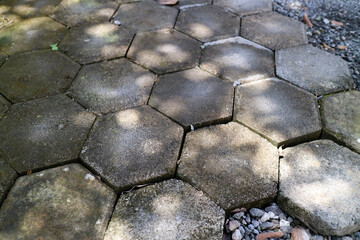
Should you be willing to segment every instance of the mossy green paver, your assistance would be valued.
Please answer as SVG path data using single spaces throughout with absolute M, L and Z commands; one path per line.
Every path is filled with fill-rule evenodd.
M 25 239 L 70 240 L 86 240 L 91 239 L 98 240 L 102 240 L 116 199 L 116 194 L 109 187 L 102 183 L 87 170 L 78 164 L 71 164 L 20 177 L 15 183 L 8 196 L 4 202 L 0 210 L 0 239 L 4 240 Z
M 10 106 L 10 104 L 5 98 L 0 95 L 0 119 L 2 118 Z
M 322 128 L 318 106 L 315 96 L 299 88 L 293 86 L 283 81 L 276 79 L 268 79 L 242 85 L 237 88 L 235 96 L 234 119 L 248 126 L 266 137 L 277 146 L 286 145 L 290 145 L 316 139 L 320 136 L 321 128 Z
M 197 66 L 198 64 L 201 52 L 201 43 L 186 35 L 174 30 L 162 30 L 146 33 L 140 33 L 135 37 L 127 55 L 132 60 L 141 65 L 154 71 L 159 74 L 191 68 Z
M 65 52 L 71 58 L 83 64 L 86 64 L 125 56 L 127 50 L 134 35 L 128 30 L 126 28 L 109 23 L 102 23 L 100 24 L 94 24 L 76 28 L 72 28 L 64 38 L 59 46 L 60 50 Z
M 68 88 L 80 68 L 80 65 L 74 62 L 63 54 L 59 52 L 50 50 L 46 50 L 44 51 L 39 51 L 22 54 L 17 54 L 9 58 L 0 69 L 0 92 L 12 102 L 20 102 L 65 92 Z
M 70 27 L 78 26 L 83 25 L 87 25 L 93 23 L 98 23 L 105 22 L 109 21 L 115 12 L 118 7 L 118 4 L 112 1 L 104 0 L 62 0 L 60 4 L 55 8 L 51 16 L 51 17 L 64 24 Z
M 200 69 L 192 69 L 166 75 L 157 82 L 149 101 L 149 105 L 155 108 L 184 126 L 188 127 L 192 125 L 196 127 L 222 122 L 230 120 L 232 116 L 233 96 L 233 86 L 230 84 Z
M 346 92 L 339 93 L 325 97 L 321 101 L 321 114 L 323 125 L 323 134 L 325 137 L 329 137 L 345 145 L 359 153 L 360 153 L 360 91 L 350 91 Z
M 154 1 L 144 1 L 140 2 L 125 4 L 121 4 L 118 10 L 114 16 L 114 20 L 120 21 L 122 25 L 128 28 L 137 33 L 157 30 L 164 29 L 169 29 L 173 27 L 175 23 L 178 12 L 178 10 L 158 3 Z
M 306 45 L 287 49 L 284 49 L 276 52 L 276 74 L 280 77 L 298 86 L 319 96 L 322 95 L 341 91 L 354 88 L 354 82 L 351 76 L 347 63 L 339 57 L 321 50 L 310 45 Z
M 2 203 L 6 196 L 6 195 L 15 181 L 17 177 L 17 173 L 12 169 L 10 165 L 6 163 L 3 159 L 0 158 L 0 204 Z
M 50 49 L 50 44 L 55 44 L 61 41 L 67 31 L 65 26 L 47 17 L 38 17 L 36 18 L 32 18 L 16 22 L 0 30 L 0 49 L 11 55 L 15 53 L 32 51 L 33 50 L 46 49 Z
M 176 29 L 193 37 L 203 42 L 205 42 L 231 37 L 238 36 L 240 27 L 240 19 L 237 15 L 229 13 L 222 9 L 215 6 L 203 6 L 199 7 L 194 7 L 182 10 L 180 13 L 176 23 L 175 28 Z
M 271 11 L 272 9 L 272 1 L 270 0 L 258 0 L 254 1 L 244 0 L 213 0 L 213 4 L 234 12 L 242 16 L 259 13 Z
M 12 105 L 5 116 L 0 120 L 0 152 L 4 159 L 18 172 L 23 174 L 29 170 L 35 170 L 71 161 L 76 160 L 81 149 L 83 143 L 96 117 L 84 109 L 65 95 L 55 95 L 50 97 L 38 99 Z
M 293 216 L 298 218 L 310 225 L 319 233 L 323 235 L 332 235 L 341 236 L 348 235 L 360 229 L 360 213 L 358 210 L 360 207 L 360 171 L 359 167 L 360 163 L 360 155 L 355 153 L 344 147 L 340 146 L 329 140 L 320 140 L 303 144 L 290 148 L 284 150 L 284 158 L 280 162 L 280 185 L 278 201 L 280 207 Z
M 232 82 L 236 81 L 239 83 L 273 77 L 274 75 L 274 53 L 270 50 L 240 37 L 233 38 L 207 43 L 203 45 L 204 50 L 200 62 L 200 67 L 209 72 Z
M 194 186 L 202 191 L 214 201 L 226 210 L 231 210 L 238 207 L 246 207 L 266 204 L 275 199 L 277 192 L 278 170 L 278 155 L 277 148 L 260 136 L 251 131 L 247 128 L 235 122 L 232 122 L 225 125 L 219 125 L 202 128 L 187 134 L 178 169 L 178 177 Z
M 77 77 L 74 81 L 69 90 L 69 94 L 83 106 L 96 113 L 104 113 L 113 112 L 146 104 L 155 81 L 157 79 L 155 75 L 141 67 L 123 58 L 123 59 L 114 60 L 85 66 L 79 73 Z
M 147 106 L 143 106 L 136 108 L 130 109 L 107 115 L 99 118 L 89 136 L 80 155 L 82 161 L 96 172 L 111 186 L 117 191 L 127 190 L 136 185 L 157 181 L 161 179 L 169 178 L 175 175 L 176 163 L 179 154 L 183 133 L 183 128 L 173 122 L 158 112 Z
M 255 15 L 249 16 L 242 18 L 241 32 L 241 36 L 249 40 L 271 49 L 274 50 L 278 50 L 307 44 L 308 42 L 306 34 L 306 29 L 304 24 L 300 22 L 277 13 L 271 12 Z
M 196 190 L 188 184 L 181 181 L 173 179 L 139 189 L 128 194 L 122 195 L 118 201 L 115 211 L 108 228 L 105 236 L 105 240 L 133 239 L 152 240 L 186 240 L 190 239 L 209 240 L 218 240 L 222 238 L 222 232 L 225 212 L 201 192 Z

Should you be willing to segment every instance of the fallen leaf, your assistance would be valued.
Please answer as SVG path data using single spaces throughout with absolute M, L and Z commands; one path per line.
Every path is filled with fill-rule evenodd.
M 284 233 L 282 232 L 270 232 L 266 233 L 261 233 L 256 236 L 256 240 L 264 240 L 270 238 L 279 238 L 284 236 Z
M 32 174 L 32 170 L 27 170 L 26 174 L 28 175 Z
M 341 50 L 344 50 L 348 47 L 346 46 L 342 45 L 338 45 L 337 48 Z
M 231 213 L 246 212 L 247 211 L 246 208 L 239 208 L 241 209 L 238 208 L 233 210 L 232 209 Z
M 57 44 L 53 44 L 51 45 L 50 46 L 53 51 L 58 51 L 58 47 Z
M 321 43 L 321 46 L 324 48 L 326 48 L 332 51 L 336 51 L 335 50 L 326 44 L 325 43 Z
M 304 15 L 304 21 L 308 27 L 312 28 L 313 26 L 313 25 L 309 19 L 306 13 Z
M 177 4 L 179 0 L 159 0 L 159 3 L 165 5 L 173 5 Z
M 330 21 L 332 25 L 338 26 L 342 26 L 345 25 L 341 22 L 335 21 L 336 20 L 332 20 Z

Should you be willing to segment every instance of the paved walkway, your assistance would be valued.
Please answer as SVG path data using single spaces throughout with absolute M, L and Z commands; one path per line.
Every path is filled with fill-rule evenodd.
M 1 240 L 30 239 L 44 240 L 55 239 L 127 239 L 221 239 L 225 215 L 235 208 L 263 206 L 274 200 L 291 215 L 303 221 L 322 235 L 347 235 L 360 229 L 360 92 L 355 90 L 347 65 L 339 58 L 308 45 L 305 26 L 301 23 L 272 12 L 271 0 L 180 0 L 180 4 L 172 7 L 163 6 L 154 1 L 110 0 L 1 0 L 0 5 L 0 235 Z

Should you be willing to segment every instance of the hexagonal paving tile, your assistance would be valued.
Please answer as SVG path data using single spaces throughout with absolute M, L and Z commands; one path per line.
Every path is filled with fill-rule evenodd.
M 80 65 L 72 61 L 66 56 L 59 52 L 48 50 L 43 51 L 33 52 L 23 54 L 15 55 L 9 58 L 0 69 L 0 92 L 12 102 L 19 102 L 65 92 L 80 68 Z
M 169 72 L 180 70 L 197 66 L 198 64 L 201 52 L 201 43 L 179 32 L 171 30 L 163 30 L 154 32 L 138 34 L 133 41 L 127 56 L 139 64 L 144 66 L 154 71 L 159 74 Z
M 176 9 L 166 6 L 157 3 L 153 1 L 146 1 L 142 2 L 127 4 L 122 4 L 119 9 L 114 16 L 114 20 L 120 21 L 124 26 L 136 32 L 140 32 L 151 31 L 168 28 L 172 28 L 174 26 L 178 12 Z
M 209 72 L 233 82 L 235 81 L 244 82 L 272 77 L 274 76 L 274 54 L 272 51 L 252 42 L 240 37 L 237 37 L 204 44 L 204 51 L 201 60 L 200 67 Z
M 233 14 L 229 13 L 222 9 L 215 6 L 203 6 L 199 7 L 194 7 L 182 10 L 180 13 L 176 23 L 175 28 L 180 31 L 190 35 L 195 38 L 203 42 L 205 42 L 239 35 L 240 23 L 240 18 Z
M 278 200 L 280 206 L 287 212 L 309 224 L 322 235 L 334 235 L 341 236 L 348 235 L 360 229 L 360 194 L 360 171 L 359 167 L 360 163 L 360 155 L 353 152 L 328 140 L 320 140 L 303 144 L 285 150 L 284 157 L 280 163 L 280 190 Z
M 248 126 L 266 137 L 271 141 L 278 146 L 285 145 L 290 145 L 308 140 L 315 139 L 319 137 L 322 128 L 320 118 L 317 102 L 315 97 L 309 93 L 282 81 L 275 79 L 269 79 L 243 85 L 237 88 L 235 97 L 234 118 L 238 121 Z
M 115 12 L 118 6 L 119 5 L 112 1 L 102 0 L 90 0 L 92 1 L 84 0 L 62 0 L 60 4 L 55 8 L 51 17 L 71 27 L 75 26 L 84 25 L 91 23 L 105 22 L 109 21 Z
M 4 199 L 5 199 L 6 195 L 10 189 L 17 177 L 17 176 L 16 172 L 12 169 L 10 165 L 6 163 L 3 159 L 0 158 L 0 206 Z
M 230 120 L 232 116 L 233 96 L 233 89 L 232 85 L 206 72 L 199 69 L 193 69 L 166 75 L 157 82 L 150 99 L 149 104 L 161 112 L 170 117 L 184 126 L 188 126 L 192 125 L 196 127 Z
M 0 65 L 4 63 L 8 57 L 8 56 L 4 51 L 3 53 L 0 49 Z
M 67 240 L 90 239 L 99 240 L 103 238 L 116 198 L 116 194 L 108 187 L 95 178 L 90 172 L 78 164 L 71 164 L 47 170 L 26 176 L 20 177 L 16 182 L 2 206 L 0 210 L 0 239 L 6 240 L 17 239 L 32 239 Z
M 119 200 L 105 236 L 105 240 L 126 239 L 158 240 L 167 239 L 187 240 L 190 239 L 201 239 L 218 240 L 222 238 L 222 232 L 225 212 L 202 193 L 193 188 L 188 184 L 178 180 L 171 180 L 155 184 L 121 196 Z
M 276 52 L 276 72 L 278 76 L 287 80 L 317 95 L 321 95 L 341 91 L 341 90 L 354 88 L 354 82 L 351 76 L 347 63 L 339 57 L 321 50 L 310 45 L 306 45 L 282 50 Z
M 335 140 L 347 145 L 349 147 L 360 153 L 360 91 L 351 91 L 347 92 L 340 93 L 326 97 L 321 100 L 321 109 L 322 121 L 324 125 L 323 130 L 323 135 L 328 137 L 335 138 Z
M 25 20 L 12 24 L 5 28 L 1 30 L 0 39 L 0 48 L 4 51 L 9 54 L 13 54 L 19 52 L 26 52 L 34 50 L 50 48 L 50 45 L 58 43 L 62 39 L 66 32 L 66 27 L 59 23 L 47 17 L 40 17 L 36 18 L 32 18 Z
M 217 5 L 234 12 L 242 16 L 246 15 L 253 14 L 270 11 L 272 10 L 272 1 L 270 0 L 258 0 L 254 1 L 244 0 L 214 0 L 212 4 Z
M 130 33 L 126 28 L 109 23 L 102 23 L 83 27 L 81 28 L 72 28 L 64 38 L 59 47 L 61 51 L 63 51 L 70 57 L 83 64 L 104 60 L 125 56 L 127 50 L 133 37 L 133 33 Z
M 42 16 L 46 16 L 52 13 L 54 9 L 62 0 L 7 0 L 1 2 L 0 11 L 1 15 L 12 20 L 17 19 L 21 19 Z
M 0 152 L 8 163 L 19 173 L 24 173 L 28 170 L 35 170 L 61 163 L 67 162 L 77 159 L 79 153 L 82 145 L 95 119 L 94 115 L 86 111 L 79 105 L 64 95 L 55 95 L 53 96 L 16 104 L 11 106 L 8 113 L 0 122 Z
M 6 111 L 7 111 L 10 106 L 10 104 L 5 98 L 0 95 L 0 120 L 4 115 Z
M 277 50 L 296 46 L 300 45 L 304 45 L 308 43 L 305 26 L 304 24 L 300 22 L 277 13 L 272 12 L 266 13 L 245 17 L 242 20 L 241 36 L 273 50 Z
M 101 117 L 95 124 L 90 136 L 85 144 L 80 157 L 82 161 L 97 172 L 110 185 L 118 191 L 126 190 L 136 185 L 154 181 L 174 176 L 176 167 L 176 163 L 179 152 L 183 134 L 183 129 L 179 126 L 151 108 L 147 106 L 137 107 Z
M 214 201 L 227 211 L 238 207 L 259 205 L 263 205 L 274 199 L 277 194 L 278 164 L 278 155 L 277 148 L 263 138 L 246 128 L 237 123 L 232 122 L 225 125 L 212 126 L 194 131 L 187 134 L 178 170 L 178 176 L 203 191 Z
M 69 91 L 71 96 L 82 105 L 90 109 L 94 112 L 106 113 L 134 107 L 146 104 L 148 100 L 151 90 L 156 80 L 156 76 L 143 68 L 125 59 L 115 60 L 86 66 L 82 69 L 73 83 Z

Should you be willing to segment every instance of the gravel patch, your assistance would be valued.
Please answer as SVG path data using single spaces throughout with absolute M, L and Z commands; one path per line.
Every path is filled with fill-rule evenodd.
M 313 26 L 311 27 L 307 27 L 307 34 L 310 44 L 324 50 L 339 56 L 346 60 L 348 64 L 357 89 L 360 89 L 360 10 L 360 2 L 357 0 L 273 0 L 273 6 L 275 11 L 281 14 L 304 22 L 304 16 L 306 13 Z

